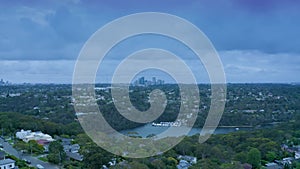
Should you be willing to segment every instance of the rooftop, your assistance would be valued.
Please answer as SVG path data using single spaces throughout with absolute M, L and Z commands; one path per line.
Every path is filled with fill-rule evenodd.
M 3 159 L 5 160 L 0 160 L 0 165 L 4 165 L 8 164 L 15 163 L 15 161 L 11 159 Z

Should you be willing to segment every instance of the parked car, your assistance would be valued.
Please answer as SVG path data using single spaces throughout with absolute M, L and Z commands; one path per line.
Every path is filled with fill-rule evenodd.
M 31 164 L 31 161 L 26 159 L 22 159 L 28 164 Z
M 39 169 L 44 169 L 44 167 L 42 165 L 38 164 L 35 166 Z

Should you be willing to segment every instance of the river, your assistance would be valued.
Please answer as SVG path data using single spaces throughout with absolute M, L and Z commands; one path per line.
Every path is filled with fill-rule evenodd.
M 130 132 L 131 134 L 135 133 L 139 136 L 146 137 L 149 135 L 153 134 L 157 135 L 167 130 L 170 127 L 157 127 L 153 126 L 150 124 L 146 124 L 146 125 L 139 127 L 131 129 L 119 131 L 123 134 L 128 135 Z M 254 129 L 250 127 L 238 127 L 240 128 L 232 127 L 218 127 L 214 132 L 214 134 L 226 134 L 231 132 L 242 131 L 248 131 Z M 190 132 L 189 131 L 188 136 L 193 136 L 191 135 L 199 134 L 201 130 L 201 128 L 192 128 Z M 176 133 L 181 132 L 179 130 L 183 129 L 187 129 L 187 127 L 181 127 L 183 126 L 179 127 L 177 132 L 175 130 L 172 135 L 177 136 L 178 134 Z

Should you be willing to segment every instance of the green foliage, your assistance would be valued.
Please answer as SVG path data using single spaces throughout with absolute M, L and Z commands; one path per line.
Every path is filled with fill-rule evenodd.
M 239 161 L 242 163 L 246 163 L 247 161 L 247 159 L 248 157 L 246 152 L 240 152 L 236 154 L 234 158 L 234 160 Z
M 300 162 L 299 162 L 297 163 L 296 164 L 296 169 L 300 169 Z
M 149 167 L 147 165 L 140 163 L 136 161 L 134 161 L 128 164 L 132 167 L 130 168 L 143 169 L 149 169 Z
M 100 147 L 98 146 L 94 143 L 89 142 L 84 145 L 81 145 L 81 154 L 85 155 L 84 156 L 83 164 L 84 168 L 94 169 L 98 169 L 100 167 L 98 166 L 107 165 L 109 161 L 110 162 L 113 157 L 113 155 L 112 154 L 107 152 Z
M 28 166 L 26 162 L 23 160 L 19 159 L 16 157 L 12 155 L 9 155 L 6 157 L 12 159 L 16 161 L 16 166 L 17 166 L 21 169 L 34 169 L 34 167 L 32 167 Z
M 268 152 L 266 155 L 266 160 L 271 162 L 275 160 L 276 158 L 277 160 L 277 156 L 275 152 L 271 151 L 272 152 Z
M 17 131 L 21 129 L 23 129 L 35 131 L 41 131 L 48 134 L 53 135 L 69 134 L 72 135 L 82 132 L 82 131 L 79 124 L 77 123 L 71 123 L 67 125 L 58 124 L 56 123 L 30 116 L 21 114 L 19 113 L 7 112 L 1 113 L 0 111 L 0 127 L 4 129 L 7 136 L 8 135 L 13 134 Z
M 233 162 L 231 163 L 225 163 L 220 166 L 220 169 L 244 169 L 244 168 L 240 162 Z
M 249 152 L 248 151 L 248 155 L 247 162 L 252 165 L 254 169 L 258 169 L 260 168 L 261 160 L 261 152 L 256 148 L 251 148 Z
M 50 143 L 49 148 L 49 153 L 47 157 L 49 162 L 56 164 L 59 164 L 63 162 L 66 158 L 66 153 L 64 151 L 63 147 L 59 141 L 54 141 Z
M 151 168 L 156 169 L 165 169 L 167 167 L 165 163 L 160 159 L 156 159 L 152 161 L 151 164 Z
M 19 149 L 17 150 L 28 152 L 26 153 L 42 154 L 44 152 L 44 148 L 43 146 L 38 144 L 35 140 L 31 140 L 27 143 L 20 140 L 16 140 L 14 144 L 14 148 Z

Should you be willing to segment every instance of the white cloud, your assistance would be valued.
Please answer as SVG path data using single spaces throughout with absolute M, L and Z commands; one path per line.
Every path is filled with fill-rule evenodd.
M 223 51 L 219 52 L 222 61 L 224 66 L 228 82 L 291 82 L 300 81 L 299 77 L 293 75 L 300 73 L 300 71 L 297 65 L 300 65 L 300 55 L 294 54 L 281 53 L 273 54 L 264 53 L 256 50 L 250 51 L 252 50 L 245 51 L 236 50 L 232 51 Z
M 11 60 L 0 60 L 0 77 L 6 80 L 8 80 L 14 83 L 22 83 L 26 82 L 35 83 L 70 83 L 72 78 L 73 70 L 74 65 L 75 61 L 67 60 L 63 60 L 41 61 L 33 61 Z
M 223 51 L 219 52 L 225 71 L 227 82 L 238 82 L 242 83 L 261 82 L 299 82 L 300 78 L 296 75 L 300 73 L 300 56 L 295 54 L 269 54 L 256 51 Z M 72 79 L 75 60 L 0 60 L 0 78 L 17 83 L 29 82 L 36 83 L 71 83 Z M 120 61 L 115 58 L 113 59 L 105 59 L 103 63 L 99 67 L 97 75 L 97 82 L 110 82 L 114 70 Z M 200 61 L 191 59 L 186 59 L 186 64 L 189 65 L 195 76 L 198 82 L 208 82 L 207 74 Z M 150 76 L 148 77 L 161 75 L 156 72 L 153 74 L 147 74 Z M 180 68 L 177 69 L 180 73 Z M 170 80 L 170 77 L 165 78 Z
M 47 16 L 50 15 L 54 14 L 55 12 L 54 10 L 38 8 L 32 8 L 27 6 L 23 6 L 19 8 L 17 8 L 16 15 L 17 19 L 27 18 L 38 24 L 42 25 L 43 26 L 47 26 L 49 24 L 47 20 Z

